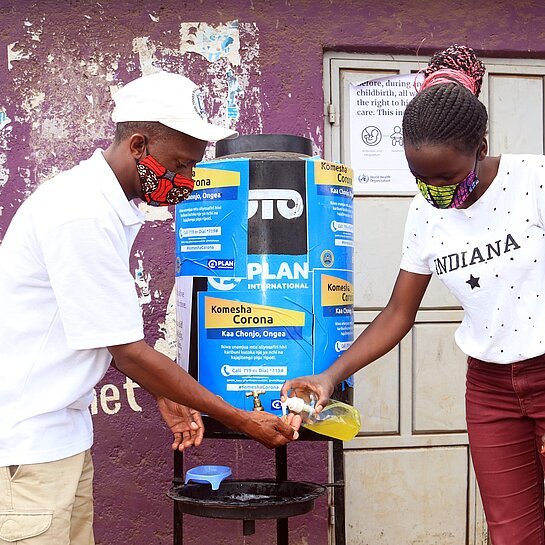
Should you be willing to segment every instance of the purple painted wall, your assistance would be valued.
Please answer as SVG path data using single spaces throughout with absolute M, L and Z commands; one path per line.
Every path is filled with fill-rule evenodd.
M 128 2 L 124 0 L 12 2 L 1 1 L 0 47 L 0 241 L 17 207 L 40 182 L 88 156 L 96 146 L 105 146 L 114 132 L 110 117 L 112 89 L 156 66 L 182 73 L 211 89 L 205 98 L 214 119 L 226 121 L 243 133 L 292 133 L 312 138 L 317 153 L 323 152 L 323 105 L 322 60 L 324 50 L 414 54 L 419 47 L 422 56 L 456 41 L 466 43 L 488 56 L 545 57 L 545 7 L 541 1 L 470 0 L 424 2 L 401 0 L 392 3 L 349 0 L 221 0 Z M 96 536 L 98 545 L 151 545 L 172 543 L 172 505 L 165 494 L 173 474 L 169 437 L 149 395 L 112 369 L 98 387 L 93 409 L 96 432 L 94 455 L 96 470 Z M 172 301 L 174 241 L 172 215 L 152 211 L 133 249 L 133 269 L 147 325 L 147 341 L 169 354 L 175 355 Z M 251 441 L 210 441 L 186 458 L 186 464 L 225 463 L 232 466 L 236 478 L 274 477 L 274 453 Z M 240 521 L 216 521 L 185 516 L 185 544 L 229 545 L 243 542 Z M 289 445 L 290 478 L 327 482 L 327 445 L 323 443 Z M 313 512 L 290 520 L 290 544 L 327 544 L 326 499 L 319 499 Z M 256 522 L 257 535 L 246 538 L 246 545 L 276 543 L 274 522 Z

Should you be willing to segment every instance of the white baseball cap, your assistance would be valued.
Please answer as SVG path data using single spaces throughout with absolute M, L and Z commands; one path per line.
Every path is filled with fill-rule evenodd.
M 212 142 L 227 138 L 239 136 L 236 131 L 217 125 L 208 122 L 201 94 L 197 85 L 189 79 L 178 74 L 161 71 L 156 73 L 140 77 L 128 83 L 113 95 L 115 105 L 112 115 L 112 120 L 116 123 L 120 122 L 149 121 L 159 122 L 175 130 L 201 140 Z

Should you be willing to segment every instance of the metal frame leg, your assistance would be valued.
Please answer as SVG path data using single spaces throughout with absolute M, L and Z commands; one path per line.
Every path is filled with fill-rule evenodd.
M 276 475 L 276 480 L 279 482 L 288 480 L 287 444 L 275 449 Z M 277 545 L 288 545 L 289 535 L 288 518 L 281 519 L 277 519 Z
M 333 479 L 335 486 L 333 487 L 334 515 L 335 526 L 334 530 L 335 540 L 335 545 L 345 545 L 346 541 L 345 528 L 345 491 L 344 468 L 344 459 L 343 442 L 339 440 L 332 440 L 333 458 Z
M 173 501 L 173 515 L 174 519 L 173 524 L 173 545 L 183 545 L 183 513 L 179 508 L 178 501 Z M 174 477 L 182 478 L 184 472 L 183 470 L 184 466 L 183 453 L 179 451 L 174 451 L 174 460 L 173 464 L 174 468 Z

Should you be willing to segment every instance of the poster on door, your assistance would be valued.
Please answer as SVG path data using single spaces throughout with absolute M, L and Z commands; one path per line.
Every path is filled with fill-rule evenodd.
M 351 165 L 354 170 L 354 190 L 355 194 L 376 193 L 405 193 L 416 192 L 415 181 L 408 168 L 404 153 L 402 129 L 402 120 L 405 108 L 411 99 L 416 95 L 417 87 L 421 84 L 422 76 L 418 74 L 405 74 L 372 79 L 350 85 L 350 149 Z

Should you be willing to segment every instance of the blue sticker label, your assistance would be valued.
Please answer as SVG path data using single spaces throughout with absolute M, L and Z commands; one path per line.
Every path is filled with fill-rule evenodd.
M 189 198 L 176 206 L 176 231 L 177 239 L 176 262 L 176 276 L 245 276 L 247 265 L 247 238 L 249 175 L 249 164 L 247 158 L 237 160 L 226 160 L 198 164 L 194 170 L 195 187 Z
M 309 260 L 311 269 L 327 267 L 344 270 L 353 270 L 354 235 L 353 224 L 353 194 L 352 183 L 353 173 L 352 169 L 343 165 L 326 161 L 319 158 L 312 158 L 307 160 L 306 174 L 307 180 L 308 204 L 308 219 L 309 225 L 321 225 L 322 229 L 309 229 Z

